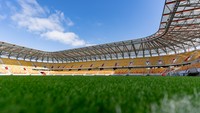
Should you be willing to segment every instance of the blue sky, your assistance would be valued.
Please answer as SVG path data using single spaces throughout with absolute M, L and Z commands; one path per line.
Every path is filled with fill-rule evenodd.
M 0 0 L 0 40 L 3 41 L 28 47 L 48 51 L 55 51 L 81 47 L 93 45 L 133 39 L 138 38 L 144 37 L 150 35 L 154 33 L 158 30 L 164 5 L 165 0 L 39 0 Z

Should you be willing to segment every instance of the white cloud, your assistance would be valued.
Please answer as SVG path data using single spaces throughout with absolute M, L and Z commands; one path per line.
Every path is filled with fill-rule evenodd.
M 69 27 L 74 25 L 70 18 L 65 18 L 65 16 L 63 12 L 57 10 L 53 11 L 56 13 L 50 13 L 50 12 L 47 7 L 41 7 L 36 0 L 18 0 L 18 1 L 20 8 L 20 9 L 15 11 L 15 12 L 11 17 L 12 20 L 17 23 L 18 26 L 24 28 L 28 31 L 34 33 L 40 34 L 41 37 L 51 40 L 56 41 L 58 41 L 65 44 L 75 46 L 87 46 L 91 44 L 86 43 L 84 40 L 80 39 L 78 35 L 72 32 L 66 32 L 65 29 L 64 25 L 66 25 Z
M 19 14 L 19 13 L 12 16 L 12 19 L 17 22 L 17 24 L 21 27 L 23 27 L 29 30 L 29 31 L 36 32 L 42 32 L 40 33 L 46 32 L 52 30 L 64 31 L 64 29 L 61 25 L 60 17 L 59 13 L 53 14 L 46 18 L 37 17 L 29 16 L 23 14 Z
M 22 12 L 20 12 L 24 15 L 29 16 L 40 16 L 40 14 L 45 14 L 45 10 L 38 4 L 36 0 L 18 0 L 18 2 L 22 9 Z
M 49 31 L 51 32 L 47 32 L 41 35 L 43 37 L 48 37 L 48 39 L 49 39 L 61 42 L 61 43 L 70 44 L 73 46 L 79 46 L 86 45 L 85 41 L 80 39 L 79 38 L 75 33 L 71 32 L 66 32 L 66 33 L 58 31 Z
M 67 17 L 66 22 L 68 26 L 74 26 L 74 24 L 69 17 L 68 19 Z
M 85 46 L 95 46 L 96 44 L 87 43 Z

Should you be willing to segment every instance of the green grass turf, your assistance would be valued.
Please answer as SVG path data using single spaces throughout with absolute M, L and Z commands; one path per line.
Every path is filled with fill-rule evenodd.
M 161 100 L 167 95 L 169 99 L 176 95 L 194 95 L 194 90 L 200 93 L 200 78 L 196 77 L 123 77 L 125 76 L 115 77 L 112 76 L 108 77 L 87 77 L 75 76 L 77 77 L 69 76 L 59 76 L 55 77 L 51 76 L 34 76 L 20 77 L 8 76 L 0 77 L 0 113 L 146 113 L 151 112 L 151 106 L 155 103 L 158 107 L 161 103 Z

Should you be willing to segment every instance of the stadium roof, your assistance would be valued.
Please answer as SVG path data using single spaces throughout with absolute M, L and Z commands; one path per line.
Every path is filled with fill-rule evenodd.
M 7 43 L 5 42 L 0 42 L 0 55 L 3 57 L 14 58 L 18 59 L 35 61 L 50 62 L 69 62 L 73 61 L 78 62 L 94 60 L 103 60 L 116 59 L 129 58 L 140 57 L 157 56 L 171 54 L 175 54 L 181 52 L 185 52 L 189 49 L 195 50 L 200 44 L 200 0 L 166 0 L 159 29 L 156 33 L 150 36 L 143 38 L 125 41 L 104 44 L 86 47 L 61 51 L 52 52 L 48 52 L 29 48 Z

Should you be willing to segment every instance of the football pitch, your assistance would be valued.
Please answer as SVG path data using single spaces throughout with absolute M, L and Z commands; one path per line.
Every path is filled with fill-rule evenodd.
M 102 77 L 95 76 L 91 77 L 75 76 L 28 76 L 24 77 L 20 76 L 2 76 L 0 79 L 0 113 L 175 113 L 179 112 L 184 113 L 194 112 L 199 112 L 200 108 L 200 77 L 150 77 L 152 76 L 144 77 L 140 76 L 135 77 L 129 76 L 116 76 Z

